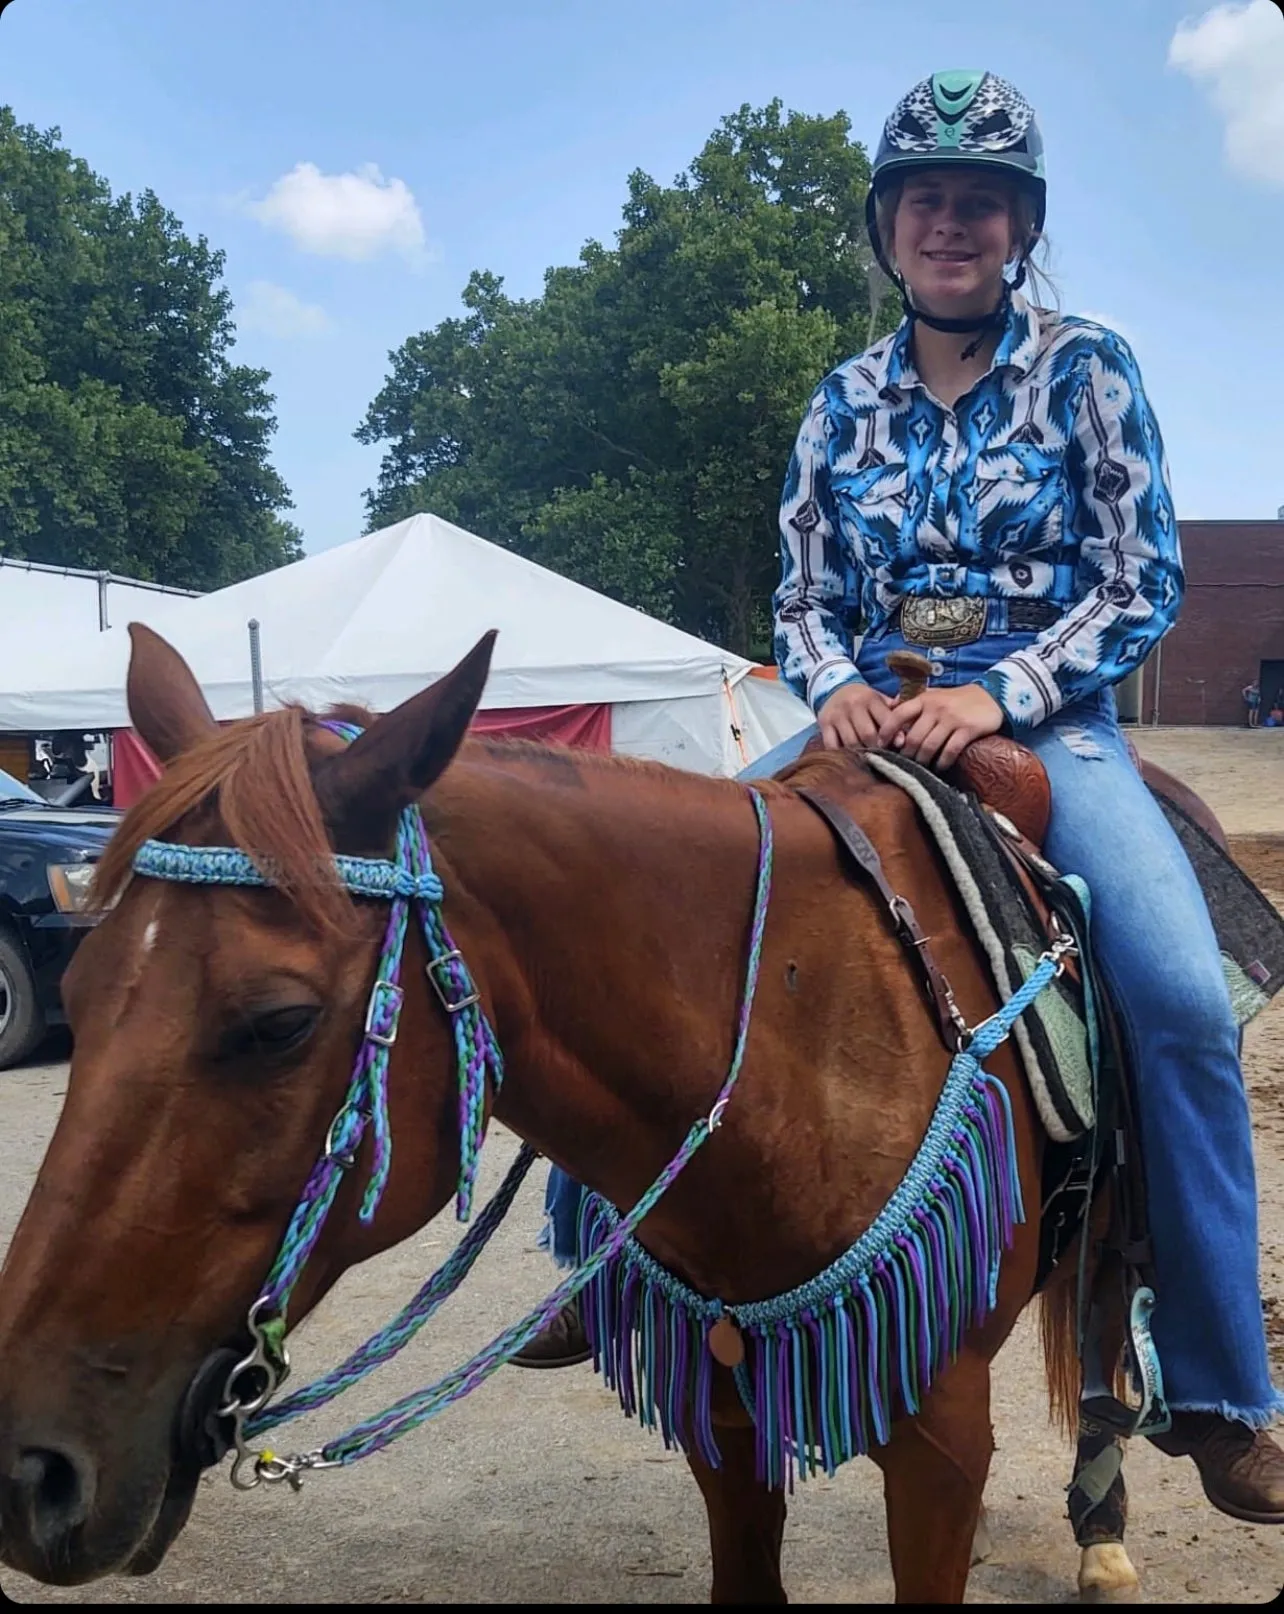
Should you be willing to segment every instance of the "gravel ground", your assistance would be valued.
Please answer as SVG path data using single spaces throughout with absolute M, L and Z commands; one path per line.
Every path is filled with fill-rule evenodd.
M 1128 730 L 1139 751 L 1147 758 L 1180 778 L 1215 810 L 1229 836 L 1284 834 L 1284 730 L 1209 728 L 1142 728 Z
M 23 1603 L 312 1602 L 691 1602 L 709 1595 L 703 1509 L 682 1461 L 627 1421 L 587 1367 L 549 1374 L 503 1370 L 467 1403 L 356 1470 L 315 1475 L 298 1497 L 279 1489 L 238 1496 L 221 1470 L 206 1476 L 189 1525 L 156 1575 L 64 1592 L 0 1570 L 4 1594 Z M 1048 1426 L 1034 1329 L 1022 1326 L 996 1363 L 994 1420 L 998 1447 L 987 1492 L 995 1554 L 972 1573 L 970 1602 L 1057 1603 L 1073 1598 L 1078 1556 L 1062 1513 L 1071 1452 Z M 1284 1587 L 1284 1534 L 1234 1523 L 1208 1508 L 1191 1468 L 1142 1445 L 1127 1459 L 1132 1515 L 1128 1545 L 1150 1602 L 1268 1602 Z M 535 1248 L 543 1176 L 536 1171 L 468 1285 L 400 1362 L 297 1431 L 308 1446 L 461 1361 L 551 1286 L 551 1265 Z M 807 1483 L 792 1504 L 785 1542 L 786 1584 L 795 1602 L 888 1601 L 891 1597 L 878 1475 L 869 1463 L 853 1463 L 834 1479 Z M 1204 792 L 1224 818 L 1247 867 L 1284 902 L 1284 735 L 1164 730 L 1140 734 L 1143 749 Z M 448 1216 L 345 1280 L 300 1330 L 294 1352 L 299 1379 L 334 1363 L 389 1315 L 443 1257 L 456 1235 Z M 1247 1064 L 1257 1131 L 1262 1214 L 1263 1286 L 1278 1345 L 1284 1340 L 1284 1009 L 1281 1000 L 1249 1030 Z M 0 1076 L 5 1151 L 0 1161 L 0 1251 L 9 1239 L 57 1116 L 68 1069 L 54 1061 Z M 501 1130 L 491 1138 L 483 1174 L 488 1191 L 511 1158 L 516 1142 Z

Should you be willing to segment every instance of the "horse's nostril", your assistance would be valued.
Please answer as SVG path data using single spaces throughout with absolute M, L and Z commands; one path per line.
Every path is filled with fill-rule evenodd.
M 90 1488 L 80 1466 L 74 1458 L 63 1452 L 28 1447 L 20 1454 L 14 1475 L 15 1488 L 25 1504 L 33 1537 L 39 1545 L 46 1546 L 60 1539 L 86 1519 L 89 1510 Z

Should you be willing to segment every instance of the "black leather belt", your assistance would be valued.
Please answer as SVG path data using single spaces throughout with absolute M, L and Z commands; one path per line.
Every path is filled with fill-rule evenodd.
M 1004 631 L 997 627 L 990 629 L 991 616 L 1001 621 L 1001 611 L 992 607 L 1006 608 L 1007 631 L 1038 633 L 1055 624 L 1064 613 L 1065 608 L 1046 601 L 1025 599 L 993 600 L 972 596 L 941 599 L 923 596 L 911 596 L 899 602 L 892 613 L 891 624 L 908 642 L 928 648 L 951 648 L 977 641 L 989 631 Z
M 1066 607 L 1039 600 L 1011 599 L 1006 602 L 1007 619 L 1009 631 L 1027 631 L 1040 632 L 1054 625 L 1065 613 Z

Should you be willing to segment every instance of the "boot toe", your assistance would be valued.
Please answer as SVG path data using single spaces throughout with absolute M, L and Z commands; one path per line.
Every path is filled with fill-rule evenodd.
M 590 1359 L 592 1351 L 586 1335 L 577 1305 L 572 1301 L 554 1317 L 551 1322 L 511 1359 L 512 1365 L 538 1369 L 553 1369 L 577 1365 Z

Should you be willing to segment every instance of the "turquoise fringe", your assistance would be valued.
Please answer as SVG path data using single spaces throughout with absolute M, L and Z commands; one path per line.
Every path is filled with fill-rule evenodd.
M 838 1465 L 888 1440 L 893 1416 L 916 1413 L 930 1382 L 957 1353 L 966 1329 L 982 1322 L 995 1305 L 1000 1260 L 1017 1223 L 1024 1220 L 1011 1111 L 1006 1092 L 969 1051 L 956 1055 L 925 1140 L 893 1196 L 855 1245 L 810 1282 L 769 1300 L 726 1306 L 695 1292 L 630 1239 L 581 1294 L 580 1303 L 596 1369 L 617 1393 L 625 1413 L 661 1434 L 667 1448 L 696 1452 L 713 1467 L 721 1464 L 709 1408 L 713 1365 L 707 1334 L 720 1317 L 730 1316 L 743 1334 L 747 1358 L 735 1377 L 755 1425 L 758 1478 L 770 1486 L 793 1488 L 794 1479 L 834 1473 Z M 586 1191 L 579 1223 L 580 1259 L 586 1260 L 619 1222 L 616 1209 Z

